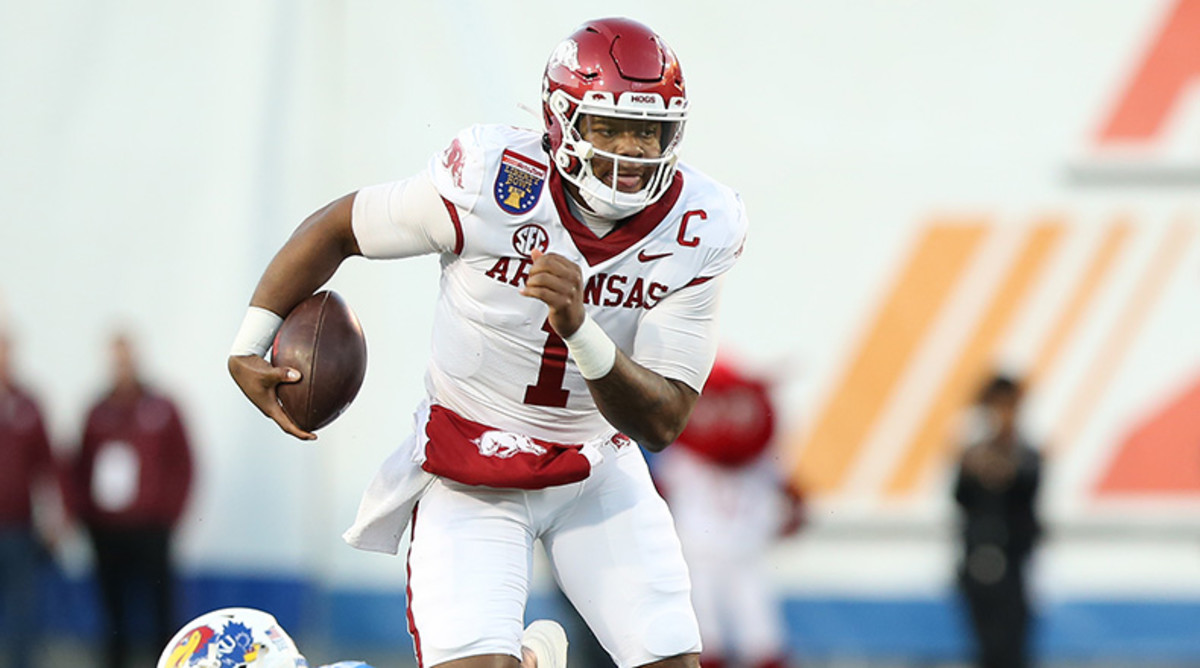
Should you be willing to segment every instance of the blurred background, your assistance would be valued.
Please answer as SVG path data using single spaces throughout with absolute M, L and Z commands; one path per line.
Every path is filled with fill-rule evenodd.
M 361 657 L 378 665 L 414 665 L 404 624 L 404 560 L 350 549 L 340 539 L 376 466 L 407 432 L 422 384 L 439 265 L 434 257 L 387 263 L 350 260 L 331 283 L 357 311 L 368 337 L 369 369 L 357 402 L 313 444 L 291 440 L 258 414 L 229 379 L 224 362 L 257 276 L 306 214 L 349 191 L 413 174 L 461 128 L 478 121 L 538 127 L 540 75 L 552 47 L 588 17 L 625 15 L 648 23 L 672 45 L 684 66 L 692 108 L 682 158 L 742 193 L 752 222 L 746 253 L 727 281 L 721 343 L 752 367 L 776 369 L 778 461 L 787 478 L 805 492 L 808 524 L 767 554 L 771 582 L 783 598 L 789 650 L 796 666 L 959 666 L 970 662 L 970 642 L 954 587 L 959 531 L 952 493 L 959 435 L 980 382 L 998 368 L 1027 381 L 1023 427 L 1046 461 L 1038 505 L 1046 533 L 1028 571 L 1038 620 L 1032 644 L 1044 665 L 1200 665 L 1200 87 L 1200 0 L 953 2 L 558 2 L 216 1 L 193 3 L 3 0 L 0 17 L 0 326 L 12 336 L 15 373 L 40 401 L 54 452 L 67 459 L 78 449 L 88 407 L 107 386 L 109 336 L 119 327 L 137 339 L 145 379 L 177 400 L 195 452 L 194 482 L 174 545 L 181 576 L 178 622 L 220 605 L 251 605 L 273 612 L 315 661 Z M 44 665 L 89 665 L 102 643 L 90 547 L 80 531 L 65 533 L 41 584 Z M 542 572 L 530 614 L 560 614 L 549 577 Z

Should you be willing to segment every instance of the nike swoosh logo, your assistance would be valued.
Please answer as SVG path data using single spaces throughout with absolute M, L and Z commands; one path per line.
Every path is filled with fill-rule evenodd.
M 638 253 L 637 258 L 639 261 L 644 263 L 659 259 L 673 255 L 673 252 L 660 253 L 656 254 L 648 254 L 644 249 Z

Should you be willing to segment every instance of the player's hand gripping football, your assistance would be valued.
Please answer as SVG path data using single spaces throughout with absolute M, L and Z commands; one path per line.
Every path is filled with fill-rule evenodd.
M 558 253 L 544 253 L 535 249 L 531 255 L 533 263 L 529 271 L 529 275 L 521 294 L 541 300 L 549 306 L 549 322 L 558 335 L 565 338 L 575 333 L 583 323 L 585 315 L 583 304 L 583 286 L 582 273 L 578 265 Z
M 278 424 L 283 431 L 301 440 L 316 440 L 315 434 L 300 429 L 285 412 L 279 402 L 275 388 L 281 383 L 292 383 L 300 380 L 300 372 L 295 369 L 274 367 L 262 357 L 255 355 L 229 356 L 228 365 L 231 376 L 248 399 L 265 415 Z

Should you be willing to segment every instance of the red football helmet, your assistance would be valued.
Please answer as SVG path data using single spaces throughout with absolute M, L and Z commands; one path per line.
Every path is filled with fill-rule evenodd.
M 543 81 L 543 112 L 551 157 L 562 177 L 577 186 L 586 204 L 599 215 L 610 218 L 622 218 L 633 214 L 660 198 L 671 184 L 677 161 L 676 150 L 681 140 L 688 107 L 682 71 L 676 55 L 656 33 L 638 22 L 622 18 L 609 18 L 587 22 L 558 45 L 548 60 Z M 600 151 L 583 139 L 578 128 L 581 115 L 593 115 L 624 119 L 660 121 L 663 125 L 661 155 L 656 158 L 637 158 Z M 653 166 L 654 174 L 639 192 L 624 192 L 605 184 L 593 174 L 591 159 L 598 155 L 613 161 L 615 174 L 622 163 Z

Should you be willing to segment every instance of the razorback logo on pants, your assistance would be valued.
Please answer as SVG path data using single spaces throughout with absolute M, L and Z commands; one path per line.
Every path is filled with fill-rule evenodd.
M 426 449 L 426 461 L 421 465 L 425 471 L 463 484 L 501 488 L 538 489 L 581 481 L 590 476 L 592 463 L 583 452 L 584 444 L 564 444 L 532 438 L 522 434 L 507 432 L 469 420 L 442 406 L 433 405 L 425 429 L 428 442 Z

